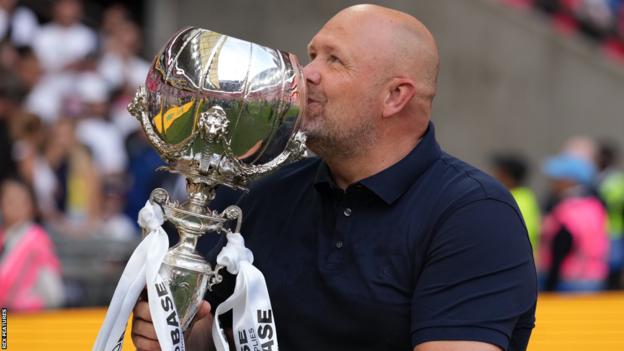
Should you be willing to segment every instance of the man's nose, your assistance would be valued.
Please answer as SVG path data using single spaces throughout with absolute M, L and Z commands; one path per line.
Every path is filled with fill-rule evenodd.
M 315 61 L 312 61 L 305 66 L 303 70 L 303 73 L 307 83 L 314 84 L 319 84 L 321 79 L 321 76 L 314 62 Z

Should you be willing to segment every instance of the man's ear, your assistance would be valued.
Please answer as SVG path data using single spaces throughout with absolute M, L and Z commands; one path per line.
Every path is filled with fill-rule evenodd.
M 384 101 L 383 112 L 383 118 L 388 118 L 396 114 L 405 108 L 405 107 L 411 100 L 416 93 L 416 87 L 413 81 L 407 78 L 394 78 L 389 82 Z

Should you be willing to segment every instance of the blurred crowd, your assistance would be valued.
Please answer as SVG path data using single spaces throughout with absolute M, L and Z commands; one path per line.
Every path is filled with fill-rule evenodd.
M 140 236 L 135 220 L 152 189 L 167 181 L 166 174 L 153 171 L 163 163 L 144 138 L 137 121 L 129 115 L 126 108 L 138 86 L 143 83 L 150 64 L 140 56 L 142 37 L 141 30 L 127 8 L 120 4 L 106 6 L 96 21 L 101 24 L 96 29 L 83 24 L 84 2 L 79 0 L 52 0 L 46 14 L 36 13 L 16 0 L 0 0 L 0 207 L 1 212 L 0 247 L 0 305 L 24 310 L 63 305 L 61 274 L 61 266 L 54 252 L 54 245 L 45 237 L 67 242 L 98 238 L 121 242 L 137 240 Z
M 557 31 L 565 34 L 580 33 L 585 37 L 598 44 L 600 48 L 607 56 L 615 59 L 620 62 L 624 63 L 624 0 L 503 0 L 509 4 L 522 9 L 531 8 L 548 15 Z
M 547 191 L 537 196 L 527 185 L 528 164 L 520 155 L 511 153 L 496 155 L 493 159 L 493 173 L 512 193 L 523 215 L 534 252 L 541 289 L 545 291 L 570 292 L 590 292 L 624 288 L 624 173 L 616 167 L 617 146 L 607 141 L 598 142 L 586 137 L 573 137 L 565 143 L 560 153 L 544 160 L 541 171 L 549 179 Z

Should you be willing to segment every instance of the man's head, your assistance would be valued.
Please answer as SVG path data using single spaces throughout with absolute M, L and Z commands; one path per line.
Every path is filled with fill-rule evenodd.
M 374 5 L 357 5 L 343 10 L 336 15 L 313 37 L 308 46 L 308 50 L 311 61 L 304 69 L 308 90 L 308 102 L 303 128 L 308 137 L 308 147 L 325 159 L 333 158 L 341 159 L 364 153 L 384 141 L 400 138 L 418 138 L 426 128 L 430 116 L 432 100 L 435 95 L 439 60 L 435 42 L 430 32 L 415 18 L 405 13 Z
M 503 153 L 494 155 L 492 160 L 493 168 L 493 175 L 508 188 L 511 189 L 515 188 L 524 184 L 527 173 L 527 163 L 523 156 L 512 153 Z
M 564 153 L 548 158 L 543 166 L 543 172 L 547 175 L 550 180 L 550 185 L 552 192 L 558 195 L 562 195 L 571 188 L 580 187 L 589 187 L 595 181 L 596 169 L 594 165 L 586 159 L 576 154 Z
M 73 25 L 79 22 L 82 16 L 83 10 L 83 5 L 82 0 L 58 0 L 54 2 L 53 9 L 53 18 L 56 23 L 62 26 L 68 27 Z
M 34 192 L 30 186 L 22 179 L 14 177 L 3 180 L 0 186 L 0 213 L 2 216 L 5 228 L 9 228 L 17 224 L 20 224 L 30 220 L 33 220 L 36 214 L 36 204 Z

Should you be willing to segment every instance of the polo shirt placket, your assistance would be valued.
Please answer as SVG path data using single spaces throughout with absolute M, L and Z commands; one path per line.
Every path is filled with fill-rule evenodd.
M 339 189 L 332 189 L 330 197 L 333 202 L 333 210 L 331 214 L 334 224 L 332 233 L 323 233 L 329 227 L 320 228 L 319 241 L 322 245 L 321 254 L 319 261 L 322 265 L 321 270 L 327 272 L 332 272 L 341 269 L 343 263 L 346 255 L 349 249 L 348 245 L 352 239 L 350 233 L 354 220 L 357 220 L 353 209 L 355 204 L 353 190 L 354 189 L 350 188 L 344 192 Z

